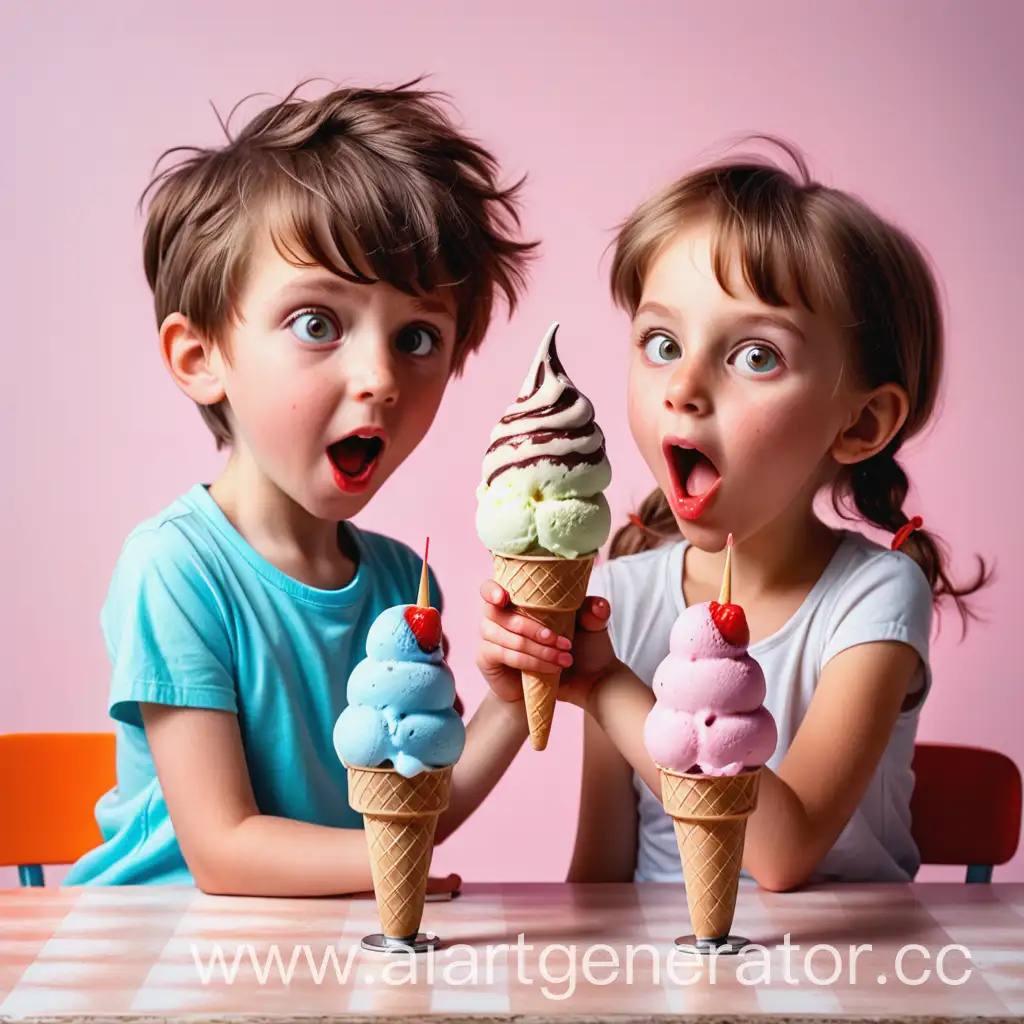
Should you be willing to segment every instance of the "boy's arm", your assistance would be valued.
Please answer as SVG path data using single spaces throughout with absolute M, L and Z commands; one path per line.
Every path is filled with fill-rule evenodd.
M 529 735 L 524 701 L 505 701 L 489 691 L 467 726 L 465 748 L 453 771 L 449 807 L 439 817 L 435 840 L 438 845 L 449 837 L 479 806 L 502 777 Z
M 291 897 L 345 894 L 372 890 L 372 878 L 365 834 L 362 830 L 333 828 L 259 813 L 253 795 L 236 718 L 231 712 L 140 704 L 148 741 L 178 842 L 197 886 L 205 893 Z M 456 889 L 459 880 L 453 877 L 447 884 L 434 882 L 431 889 Z
M 647 751 L 644 739 L 644 729 L 647 717 L 655 702 L 653 691 L 622 662 L 616 660 L 595 681 L 583 703 L 584 708 L 601 727 L 621 754 L 659 799 L 661 791 L 660 772 Z
M 592 716 L 586 715 L 584 719 L 584 732 L 581 795 L 574 848 L 566 881 L 571 882 L 633 882 L 636 865 L 638 836 L 638 812 L 632 769 Z

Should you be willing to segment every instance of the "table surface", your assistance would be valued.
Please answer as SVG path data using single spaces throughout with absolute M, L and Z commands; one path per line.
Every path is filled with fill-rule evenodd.
M 741 956 L 702 958 L 676 951 L 673 940 L 689 928 L 682 885 L 468 885 L 458 899 L 426 905 L 423 926 L 443 942 L 431 955 L 389 955 L 363 951 L 359 940 L 379 928 L 372 898 L 278 899 L 207 896 L 189 888 L 21 889 L 0 891 L 0 1019 L 129 1020 L 149 1015 L 194 1020 L 345 1019 L 430 1018 L 431 1023 L 515 1018 L 637 1021 L 685 1015 L 690 1020 L 879 1019 L 1024 1019 L 1024 884 L 834 885 L 775 895 L 750 883 L 741 886 L 733 931 L 759 945 Z

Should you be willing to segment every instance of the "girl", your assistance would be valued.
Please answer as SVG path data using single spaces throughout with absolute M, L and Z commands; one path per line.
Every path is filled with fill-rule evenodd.
M 966 622 L 971 613 L 964 599 L 987 582 L 986 565 L 967 587 L 952 583 L 939 544 L 903 508 L 910 482 L 896 458 L 903 444 L 924 429 L 933 413 L 942 370 L 943 328 L 936 286 L 923 255 L 908 237 L 848 194 L 814 183 L 799 155 L 779 142 L 797 166 L 797 177 L 759 159 L 714 165 L 684 177 L 638 208 L 619 230 L 611 276 L 612 296 L 633 318 L 627 405 L 631 432 L 659 487 L 612 540 L 610 560 L 596 570 L 573 646 L 505 607 L 509 596 L 492 582 L 486 583 L 479 664 L 493 690 L 510 700 L 521 693 L 519 672 L 555 663 L 563 666 L 561 697 L 587 710 L 580 815 L 570 881 L 679 881 L 682 873 L 671 821 L 661 808 L 659 775 L 642 741 L 655 669 L 668 653 L 670 628 L 684 606 L 718 598 L 727 535 L 734 534 L 733 600 L 745 608 L 751 631 L 750 651 L 763 667 L 780 740 L 762 778 L 758 807 L 748 823 L 743 870 L 763 886 L 780 892 L 811 880 L 908 881 L 920 866 L 910 824 L 911 764 L 918 718 L 931 681 L 928 660 L 933 601 L 950 597 Z M 831 529 L 815 514 L 815 498 L 829 490 L 836 510 L 894 534 L 892 546 L 881 546 L 852 531 Z

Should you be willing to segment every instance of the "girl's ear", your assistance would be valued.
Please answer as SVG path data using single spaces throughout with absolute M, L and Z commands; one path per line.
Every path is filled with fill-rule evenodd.
M 199 405 L 215 405 L 225 398 L 223 359 L 218 346 L 202 339 L 194 332 L 188 319 L 176 311 L 166 317 L 160 327 L 160 342 L 161 354 L 165 365 L 181 390 Z
M 909 398 L 905 390 L 898 384 L 888 383 L 861 397 L 851 412 L 850 422 L 836 438 L 830 451 L 833 458 L 841 464 L 853 464 L 869 458 L 885 448 L 902 427 L 909 413 Z

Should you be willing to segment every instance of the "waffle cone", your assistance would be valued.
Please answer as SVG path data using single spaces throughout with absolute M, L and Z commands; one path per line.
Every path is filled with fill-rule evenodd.
M 448 806 L 452 767 L 426 771 L 408 779 L 392 769 L 352 767 L 348 766 L 349 800 L 352 808 L 363 815 L 371 864 L 374 891 L 382 932 L 388 938 L 409 939 L 417 934 L 421 923 L 438 816 Z
M 673 819 L 683 869 L 692 932 L 699 939 L 718 939 L 728 935 L 734 918 L 747 821 L 756 806 L 761 773 L 759 768 L 730 777 L 677 773 L 661 767 L 662 797 L 665 810 Z
M 507 591 L 514 606 L 525 614 L 571 640 L 574 634 L 576 613 L 585 599 L 594 561 L 593 555 L 575 559 L 552 557 L 510 556 L 494 553 L 495 581 Z M 537 750 L 545 749 L 550 735 L 561 672 L 557 669 L 550 673 L 522 673 L 524 696 L 530 730 L 531 745 Z

